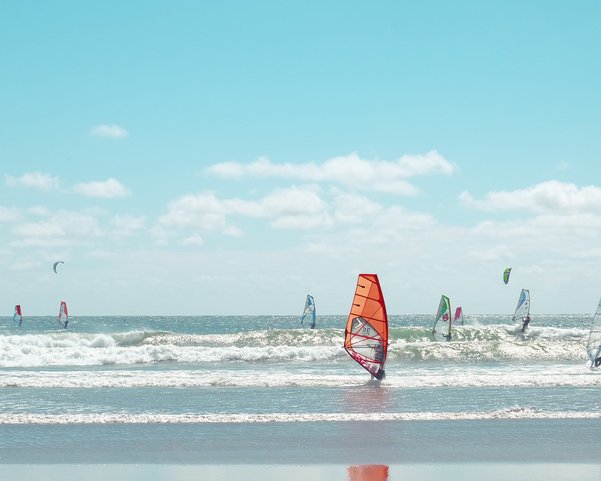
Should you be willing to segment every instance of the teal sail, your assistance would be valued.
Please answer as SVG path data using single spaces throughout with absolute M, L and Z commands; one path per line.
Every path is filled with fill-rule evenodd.
M 313 329 L 315 328 L 316 320 L 316 312 L 314 299 L 311 295 L 307 295 L 305 306 L 300 320 L 302 326 L 305 319 L 310 319 L 310 328 Z
M 509 267 L 505 269 L 503 275 L 503 280 L 504 284 L 508 284 L 510 276 L 511 270 L 513 268 Z
M 432 331 L 432 333 L 437 340 L 443 340 L 450 341 L 452 338 L 452 327 L 451 306 L 449 298 L 442 294 L 435 318 L 435 322 Z
M 601 300 L 600 298 L 592 323 L 587 344 L 587 353 L 591 362 L 591 368 L 599 368 L 601 365 Z

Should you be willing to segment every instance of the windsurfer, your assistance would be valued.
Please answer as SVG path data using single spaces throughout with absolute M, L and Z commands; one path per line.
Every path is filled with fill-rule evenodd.
M 523 324 L 523 328 L 522 326 L 521 332 L 525 332 L 525 330 L 528 326 L 528 325 L 531 320 L 531 318 L 529 314 L 527 314 L 527 315 L 524 319 Z

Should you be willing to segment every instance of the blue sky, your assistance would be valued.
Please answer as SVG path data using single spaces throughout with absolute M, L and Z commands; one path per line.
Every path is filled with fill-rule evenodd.
M 433 313 L 443 292 L 468 313 L 511 313 L 522 287 L 531 289 L 533 313 L 592 312 L 600 295 L 601 275 L 596 267 L 601 258 L 600 113 L 600 6 L 595 2 L 435 2 L 274 2 L 21 2 L 0 5 L 0 36 L 3 73 L 0 82 L 0 267 L 0 298 L 7 316 L 17 302 L 28 315 L 54 314 L 61 298 L 68 301 L 73 315 L 134 314 L 295 314 L 302 309 L 306 292 L 314 295 L 319 313 L 346 314 L 358 272 L 378 272 L 390 314 Z M 501 285 L 501 273 L 506 265 L 515 268 L 509 286 Z M 66 261 L 57 276 L 50 269 L 58 258 Z

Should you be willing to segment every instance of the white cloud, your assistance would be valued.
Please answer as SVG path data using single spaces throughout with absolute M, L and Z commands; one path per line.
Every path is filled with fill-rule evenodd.
M 202 237 L 197 233 L 195 233 L 190 236 L 182 240 L 182 244 L 188 246 L 200 246 L 204 244 L 204 241 Z
M 105 124 L 101 124 L 94 127 L 90 130 L 90 134 L 96 137 L 116 139 L 122 139 L 128 137 L 129 133 L 123 127 L 114 124 L 110 125 Z
M 246 165 L 236 162 L 226 162 L 213 165 L 207 170 L 216 175 L 227 178 L 233 178 L 245 176 L 262 177 L 276 177 L 317 182 L 332 182 L 347 185 L 359 190 L 367 190 L 385 192 L 411 196 L 418 194 L 418 189 L 406 180 L 415 176 L 437 174 L 451 175 L 455 170 L 453 165 L 436 151 L 431 151 L 423 155 L 406 155 L 395 161 L 389 161 L 362 159 L 355 153 L 345 156 L 339 156 L 320 163 L 311 162 L 302 164 L 276 164 L 264 157 Z
M 328 206 L 314 189 L 292 187 L 287 189 L 280 189 L 257 201 L 234 198 L 228 199 L 221 199 L 211 193 L 206 193 L 185 196 L 171 203 L 168 207 L 167 213 L 159 218 L 159 225 L 164 227 L 193 228 L 208 231 L 218 231 L 235 236 L 240 235 L 240 230 L 228 224 L 227 218 L 233 216 L 270 219 L 273 227 L 285 229 L 306 229 L 332 224 L 328 211 Z
M 110 219 L 110 223 L 113 229 L 111 237 L 118 239 L 131 236 L 145 227 L 146 223 L 146 218 L 143 216 L 121 215 L 115 215 Z
M 46 217 L 50 215 L 50 211 L 47 206 L 42 206 L 36 205 L 38 206 L 32 206 L 27 209 L 27 213 L 33 215 L 37 217 Z
M 9 208 L 1 206 L 0 207 L 0 222 L 9 222 L 17 220 L 19 216 L 19 211 L 15 208 Z
M 95 217 L 89 215 L 71 211 L 60 211 L 46 219 L 36 222 L 24 222 L 16 225 L 12 230 L 15 239 L 13 243 L 16 246 L 35 245 L 39 246 L 72 245 L 87 239 L 99 236 L 102 232 Z
M 10 187 L 15 187 L 19 186 L 31 188 L 44 191 L 58 189 L 60 185 L 60 179 L 47 173 L 39 172 L 33 172 L 29 173 L 26 173 L 19 177 L 14 177 L 9 175 L 5 175 L 5 184 Z
M 590 211 L 601 211 L 601 188 L 594 186 L 579 187 L 574 184 L 551 180 L 534 185 L 528 188 L 510 191 L 496 191 L 490 192 L 481 200 L 475 199 L 466 191 L 462 192 L 459 198 L 466 206 L 485 211 L 508 211 L 512 210 L 527 211 L 537 213 L 570 213 Z
M 74 191 L 88 197 L 92 197 L 115 198 L 128 196 L 130 192 L 125 186 L 115 179 L 110 178 L 105 181 L 101 181 L 82 183 L 77 184 L 73 187 Z
M 209 193 L 194 195 L 186 195 L 169 204 L 167 213 L 161 216 L 158 221 L 160 226 L 186 228 L 198 228 L 202 230 L 221 230 L 225 228 L 225 218 L 227 213 L 227 209 L 222 201 L 213 194 Z
M 366 218 L 378 216 L 382 211 L 382 206 L 365 197 L 346 193 L 338 193 L 334 199 L 335 216 L 337 220 L 343 223 L 356 224 L 362 221 Z

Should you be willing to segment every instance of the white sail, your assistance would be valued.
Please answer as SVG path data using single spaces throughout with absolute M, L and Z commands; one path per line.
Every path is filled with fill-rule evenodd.
M 601 367 L 601 298 L 593 319 L 587 345 L 587 351 L 589 358 L 591 361 L 591 367 Z
M 519 321 L 523 322 L 529 314 L 530 310 L 530 297 L 529 290 L 525 289 L 522 289 L 519 297 L 517 306 L 512 319 L 514 321 Z

